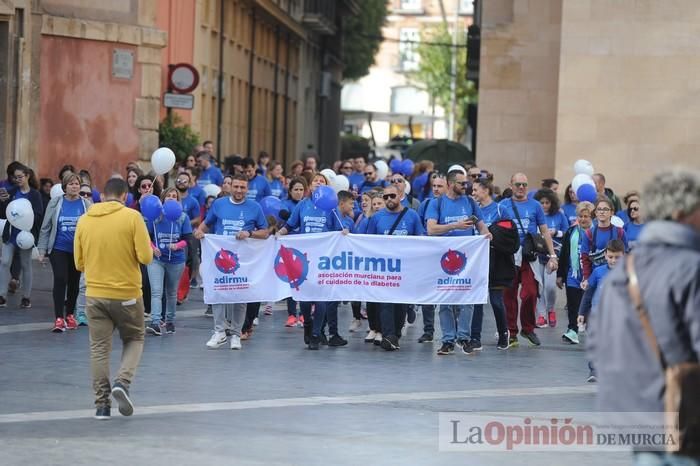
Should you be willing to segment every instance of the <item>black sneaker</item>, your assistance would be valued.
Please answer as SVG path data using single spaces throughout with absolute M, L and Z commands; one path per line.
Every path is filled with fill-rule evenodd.
M 0 308 L 4 308 L 7 307 L 7 302 L 5 298 L 1 296 L 0 297 Z
M 328 342 L 328 346 L 333 347 L 339 347 L 344 346 L 348 344 L 348 341 L 341 337 L 340 335 L 334 334 L 334 336 L 333 334 Z
M 531 346 L 540 346 L 541 344 L 540 340 L 534 332 L 529 332 L 521 331 L 521 335 L 525 338 L 527 339 Z
M 204 316 L 209 317 L 213 317 L 213 312 L 212 305 L 208 305 L 206 310 L 205 311 Z
M 428 333 L 424 333 L 418 340 L 418 343 L 431 342 L 433 341 L 433 334 Z
M 471 343 L 471 341 L 465 340 L 464 341 L 458 342 L 458 344 L 464 354 L 472 354 L 474 353 L 474 349 Z
M 305 345 L 309 345 L 312 335 L 312 328 L 309 324 L 309 326 L 305 325 L 303 328 L 304 334 L 304 343 Z
M 443 343 L 439 350 L 437 352 L 438 355 L 446 355 L 453 354 L 454 352 L 454 345 L 450 343 Z
M 327 346 L 328 346 L 329 343 L 326 335 L 324 334 L 326 333 L 321 333 L 319 340 L 320 345 Z
M 23 297 L 21 300 L 20 308 L 25 309 L 30 309 L 32 306 L 31 301 L 29 298 Z
M 132 403 L 129 397 L 128 391 L 120 382 L 115 382 L 112 389 L 111 393 L 113 398 L 117 401 L 118 405 L 118 409 L 120 413 L 124 416 L 132 416 L 134 408 Z
M 94 418 L 98 420 L 109 420 L 111 416 L 111 412 L 110 407 L 103 406 L 97 408 L 96 411 Z
M 308 349 L 311 350 L 319 350 L 320 344 L 320 338 L 318 337 L 311 336 L 308 345 Z
M 168 322 L 165 327 L 166 329 L 166 333 L 169 334 L 174 334 L 175 332 L 175 328 L 174 323 Z
M 383 338 L 380 345 L 383 350 L 390 351 L 394 351 L 400 349 L 398 338 L 396 336 L 390 335 Z
M 481 351 L 483 348 L 480 340 L 475 339 L 471 339 L 470 344 L 473 350 L 476 351 Z
M 596 374 L 594 370 L 590 370 L 587 380 L 588 383 L 595 383 L 597 382 L 597 378 Z
M 146 333 L 157 336 L 161 336 L 162 333 L 159 325 L 151 323 L 146 328 Z
M 415 322 L 416 318 L 416 312 L 414 306 L 409 306 L 407 312 L 407 321 L 409 324 L 413 324 Z
M 499 336 L 497 344 L 497 348 L 503 350 L 504 350 L 508 349 L 509 345 L 508 337 L 508 333 L 507 332 L 505 333 L 499 334 Z

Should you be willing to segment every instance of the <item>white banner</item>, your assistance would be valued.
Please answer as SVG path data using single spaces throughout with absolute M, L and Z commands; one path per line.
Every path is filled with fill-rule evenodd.
M 489 241 L 483 237 L 433 237 L 362 235 L 343 235 L 338 232 L 287 236 L 280 238 L 237 240 L 231 237 L 207 235 L 202 242 L 202 262 L 200 270 L 204 284 L 204 299 L 207 304 L 277 301 L 290 296 L 299 301 L 359 301 L 414 304 L 473 304 L 486 303 L 488 294 Z

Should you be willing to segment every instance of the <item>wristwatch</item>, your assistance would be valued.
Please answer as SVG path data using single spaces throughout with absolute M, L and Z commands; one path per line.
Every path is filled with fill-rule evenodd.
M 558 261 L 558 257 L 555 255 L 549 255 L 547 256 L 551 259 L 557 259 Z

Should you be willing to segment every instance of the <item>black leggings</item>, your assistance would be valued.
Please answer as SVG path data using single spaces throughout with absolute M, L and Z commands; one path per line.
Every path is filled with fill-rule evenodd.
M 258 317 L 259 311 L 261 305 L 260 301 L 255 303 L 247 303 L 246 308 L 246 315 L 245 320 L 243 326 L 241 330 L 243 332 L 247 332 L 251 330 L 253 326 L 254 319 Z
M 567 304 L 568 318 L 568 329 L 576 331 L 578 330 L 577 319 L 580 305 L 584 292 L 584 290 L 577 288 L 567 286 L 566 289 Z
M 146 265 L 140 264 L 140 268 L 142 277 L 142 290 L 144 306 L 144 313 L 150 315 L 151 313 L 151 289 L 150 282 Z
M 80 272 L 77 271 L 74 260 L 74 254 L 58 250 L 54 250 L 50 253 L 49 258 L 53 272 L 53 295 L 55 318 L 64 318 L 64 308 L 65 310 L 65 315 L 72 315 L 76 306 L 77 299 L 79 292 Z
M 352 310 L 353 318 L 357 320 L 362 320 L 363 318 L 361 312 L 361 302 L 353 301 L 352 303 L 351 301 L 351 306 Z
M 378 303 L 367 302 L 366 305 L 369 326 L 370 330 L 377 332 L 381 332 L 380 307 Z

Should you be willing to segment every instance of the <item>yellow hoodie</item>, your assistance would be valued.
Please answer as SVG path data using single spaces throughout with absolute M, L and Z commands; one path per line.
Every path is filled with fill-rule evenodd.
M 153 258 L 153 252 L 150 245 L 150 239 L 143 219 L 140 213 L 115 201 L 110 201 L 96 204 L 90 207 L 87 213 L 80 218 L 76 229 L 74 245 L 74 253 L 76 268 L 85 273 L 87 289 L 86 297 L 128 300 L 142 296 L 140 264 L 149 264 Z

